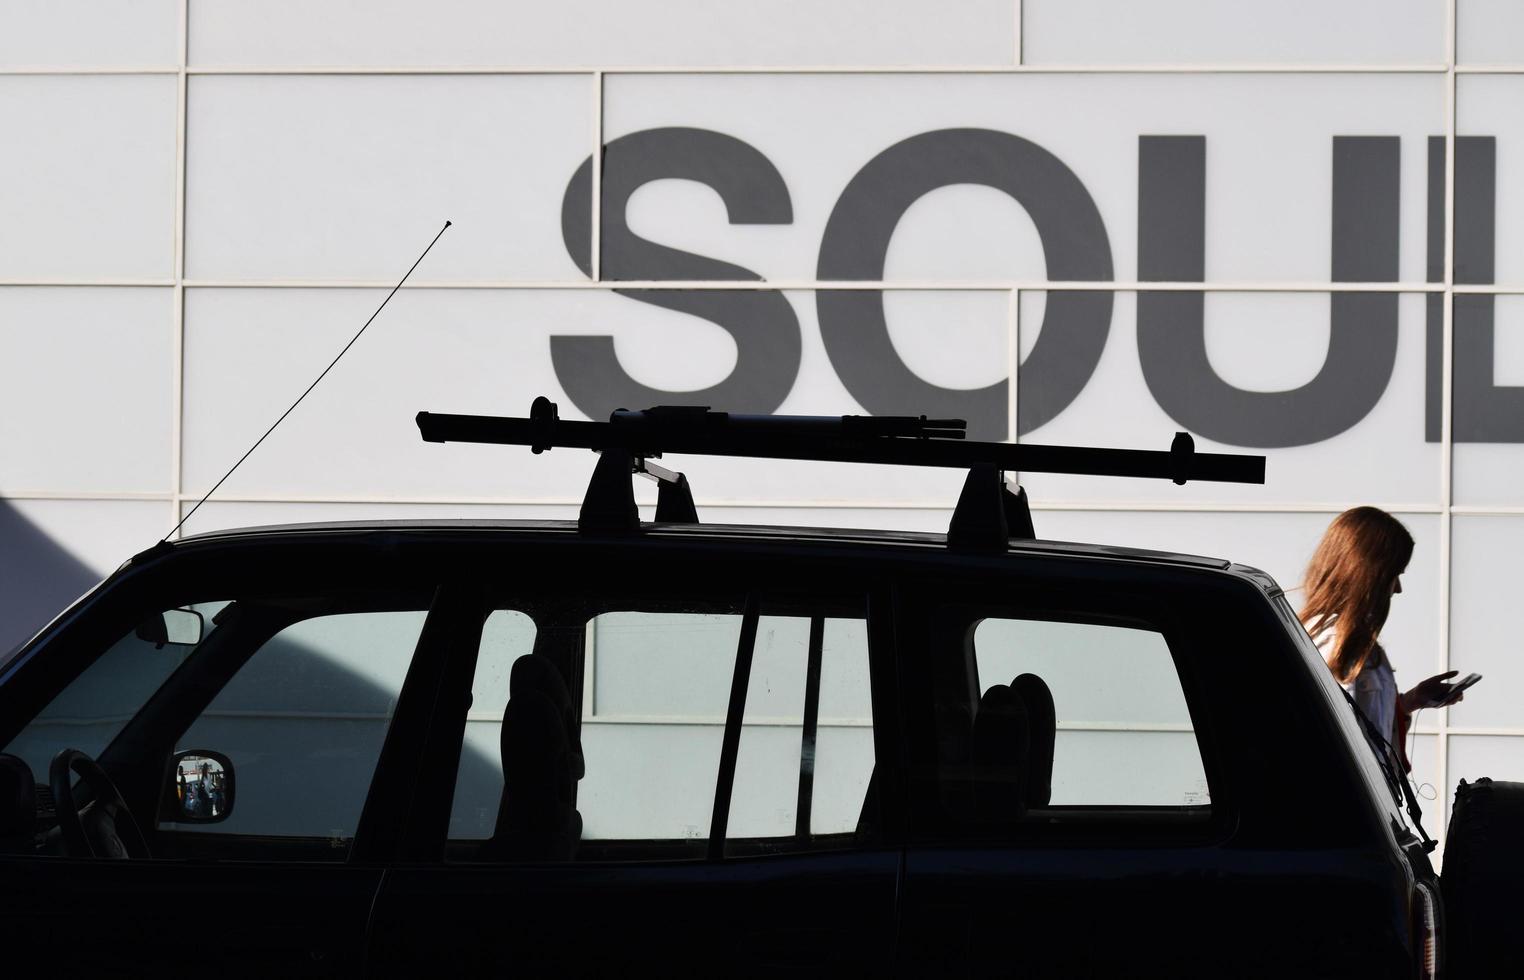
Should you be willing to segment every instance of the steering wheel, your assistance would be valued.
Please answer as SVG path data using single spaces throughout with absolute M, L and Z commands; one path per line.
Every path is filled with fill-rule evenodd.
M 97 762 L 80 750 L 64 749 L 55 756 L 50 765 L 49 777 L 65 854 L 74 856 L 120 859 L 151 857 L 148 846 L 140 827 L 111 778 Z M 70 777 L 77 773 L 95 798 L 82 813 L 77 807 Z

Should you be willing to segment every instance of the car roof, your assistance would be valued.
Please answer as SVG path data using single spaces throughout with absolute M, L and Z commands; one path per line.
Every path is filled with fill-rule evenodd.
M 170 545 L 177 547 L 233 541 L 297 539 L 314 535 L 332 534 L 417 533 L 423 534 L 484 533 L 511 536 L 544 533 L 578 535 L 576 521 L 464 518 L 417 520 L 383 520 L 305 523 L 234 528 L 191 534 Z M 747 525 L 668 523 L 641 524 L 643 534 L 668 539 L 693 539 L 714 541 L 860 544 L 910 550 L 947 548 L 945 533 L 874 529 Z M 1276 588 L 1274 581 L 1262 572 L 1219 558 L 1114 545 L 1035 539 L 1012 539 L 1006 554 L 1013 555 L 1097 558 L 1215 570 L 1230 570 L 1255 580 L 1264 588 Z

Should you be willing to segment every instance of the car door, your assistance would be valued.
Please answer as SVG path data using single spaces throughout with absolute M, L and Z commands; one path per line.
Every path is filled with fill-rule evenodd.
M 1391 844 L 1386 816 L 1365 794 L 1318 688 L 1327 684 L 1301 657 L 1257 587 L 1209 569 L 1050 557 L 961 570 L 905 583 L 898 611 L 912 782 L 901 927 L 904 970 L 1030 977 L 1396 976 L 1405 969 L 1407 870 Z
M 354 581 L 342 595 L 294 584 L 275 594 L 203 583 L 171 608 L 204 619 L 205 635 L 179 643 L 150 627 L 132 602 L 109 601 L 52 649 L 37 650 L 30 672 L 7 679 L 6 704 L 43 703 L 4 749 L 24 761 L 45 787 L 51 757 L 67 747 L 92 755 L 118 787 L 152 854 L 119 861 L 60 851 L 57 831 L 40 825 L 38 837 L 0 857 L 0 930 L 14 947 L 55 955 L 73 968 L 173 974 L 178 970 L 316 976 L 352 975 L 361 969 L 367 922 L 384 864 L 360 826 L 368 797 L 388 795 L 384 754 L 397 755 L 411 709 L 402 691 L 435 668 L 414 660 L 433 598 L 430 588 L 366 588 Z M 89 655 L 90 636 L 104 641 Z M 81 803 L 91 790 L 76 785 Z
M 1212 936 L 1239 895 L 1222 885 L 1228 871 L 1217 848 L 1229 825 L 1209 739 L 1202 737 L 1202 714 L 1187 697 L 1194 679 L 1173 632 L 1178 611 L 1092 573 L 1069 581 L 1051 572 L 1039 578 L 996 573 L 909 583 L 905 629 L 921 653 L 906 669 L 905 689 L 924 725 L 915 739 L 921 761 L 904 890 L 902 955 L 904 968 L 1019 977 L 1240 975 Z
M 889 649 L 874 632 L 867 587 L 852 589 L 803 562 L 783 560 L 737 572 L 733 562 L 640 562 L 641 574 L 621 574 L 617 560 L 598 556 L 596 585 L 575 568 L 563 582 L 545 574 L 497 583 L 484 613 L 479 641 L 462 650 L 458 694 L 443 701 L 470 707 L 434 727 L 428 779 L 419 795 L 438 802 L 431 819 L 413 826 L 414 853 L 389 872 L 377 903 L 370 961 L 381 975 L 411 975 L 426 969 L 465 974 L 560 972 L 861 973 L 887 967 L 892 957 L 899 860 L 894 701 L 882 688 Z

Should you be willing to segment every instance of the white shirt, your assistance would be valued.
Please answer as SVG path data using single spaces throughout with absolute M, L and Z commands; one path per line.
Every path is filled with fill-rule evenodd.
M 1395 744 L 1395 721 L 1398 690 L 1393 669 L 1383 649 L 1378 642 L 1356 676 L 1341 685 L 1351 696 L 1364 715 L 1387 740 Z M 1335 630 L 1329 625 L 1315 637 L 1315 643 L 1327 662 L 1333 654 Z

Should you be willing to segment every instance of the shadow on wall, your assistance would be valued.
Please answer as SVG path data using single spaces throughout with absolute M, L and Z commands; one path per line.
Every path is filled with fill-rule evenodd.
M 81 562 L 20 513 L 6 500 L 0 498 L 0 659 L 28 639 L 68 605 L 100 581 L 104 577 Z

